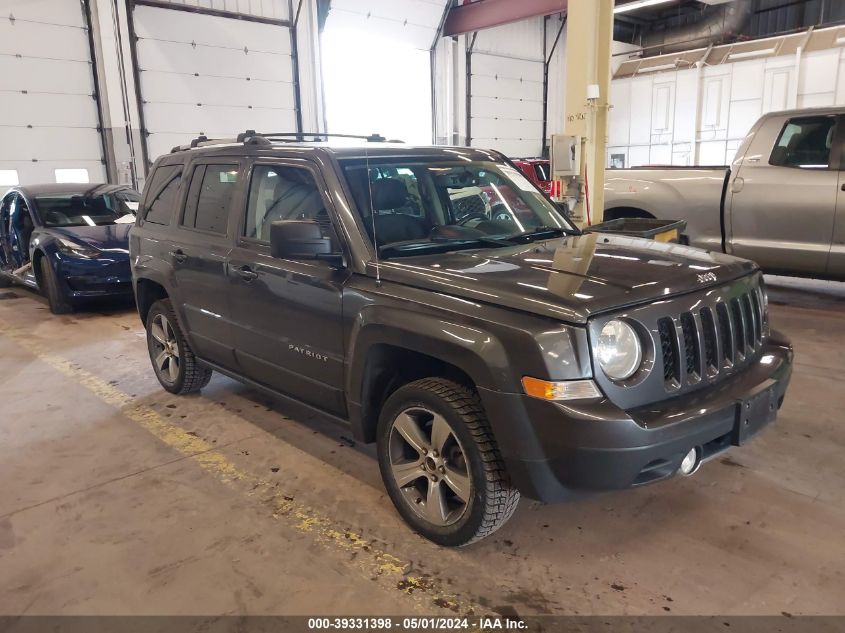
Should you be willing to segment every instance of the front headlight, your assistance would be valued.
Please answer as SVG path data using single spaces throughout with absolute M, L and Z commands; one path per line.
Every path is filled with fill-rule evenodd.
M 63 238 L 58 238 L 58 247 L 60 252 L 66 256 L 77 257 L 88 259 L 94 259 L 100 255 L 100 251 L 90 246 L 82 244 Z
M 632 376 L 641 366 L 643 355 L 640 340 L 634 329 L 628 324 L 618 319 L 614 319 L 605 324 L 600 333 L 595 352 L 598 363 L 604 373 L 612 380 L 624 380 Z

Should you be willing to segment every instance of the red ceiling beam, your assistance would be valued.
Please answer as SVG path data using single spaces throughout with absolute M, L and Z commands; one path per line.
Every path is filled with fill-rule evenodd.
M 451 8 L 445 23 L 443 31 L 443 36 L 453 36 L 502 25 L 528 18 L 555 14 L 565 12 L 567 8 L 568 0 L 479 0 L 456 6 Z

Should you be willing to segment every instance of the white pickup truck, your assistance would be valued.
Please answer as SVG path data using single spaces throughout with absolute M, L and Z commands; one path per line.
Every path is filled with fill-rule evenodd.
M 765 114 L 753 127 L 738 149 L 735 159 L 729 167 L 650 167 L 607 171 L 605 190 L 605 220 L 626 217 L 646 217 L 687 220 L 686 236 L 692 246 L 723 252 L 754 260 L 767 272 L 812 277 L 845 280 L 845 108 L 798 110 Z

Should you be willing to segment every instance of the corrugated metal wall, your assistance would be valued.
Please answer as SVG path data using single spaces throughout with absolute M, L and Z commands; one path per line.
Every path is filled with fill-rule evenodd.
M 754 38 L 763 37 L 799 29 L 805 29 L 811 26 L 839 22 L 845 20 L 845 3 L 841 0 L 808 0 L 804 1 L 772 0 L 758 0 L 752 20 L 743 35 Z

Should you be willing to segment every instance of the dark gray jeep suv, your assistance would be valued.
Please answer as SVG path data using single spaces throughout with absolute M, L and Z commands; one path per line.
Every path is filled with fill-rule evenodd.
M 500 153 L 460 147 L 414 147 L 376 142 L 345 146 L 249 132 L 229 141 L 198 140 L 155 161 L 130 240 L 135 292 L 155 373 L 165 390 L 179 394 L 201 390 L 215 370 L 285 399 L 297 412 L 319 413 L 349 426 L 358 440 L 377 443 L 380 468 L 387 491 L 403 519 L 429 539 L 444 545 L 463 545 L 491 534 L 512 515 L 520 495 L 558 502 L 588 491 L 628 488 L 695 471 L 703 460 L 745 441 L 775 418 L 791 376 L 792 352 L 789 341 L 769 329 L 766 296 L 760 272 L 752 262 L 672 244 L 581 232 Z

